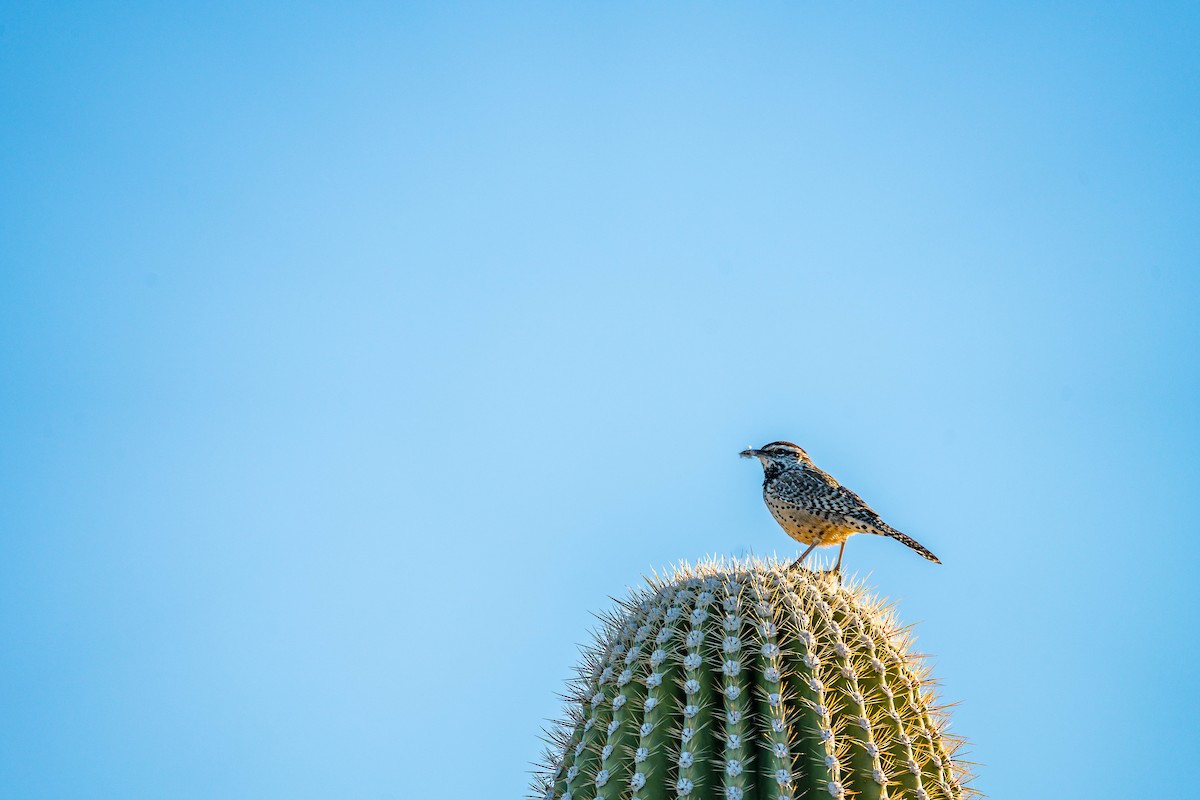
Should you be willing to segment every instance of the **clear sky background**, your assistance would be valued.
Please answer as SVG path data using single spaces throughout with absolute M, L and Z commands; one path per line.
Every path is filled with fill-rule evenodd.
M 885 538 L 852 539 L 846 558 L 918 628 L 981 768 L 977 786 L 994 797 L 1124 798 L 1189 791 L 1196 759 L 1200 342 L 1200 13 L 1192 3 L 817 4 L 601 3 L 489 4 L 2 4 L 0 22 L 0 798 L 491 798 L 523 796 L 541 728 L 597 612 L 649 569 L 710 554 L 796 554 L 761 503 L 759 466 L 736 457 L 742 447 L 788 438 L 946 562 L 939 568 Z

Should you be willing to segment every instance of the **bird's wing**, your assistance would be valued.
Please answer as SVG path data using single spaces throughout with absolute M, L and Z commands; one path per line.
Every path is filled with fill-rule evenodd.
M 811 506 L 812 511 L 834 518 L 841 517 L 857 519 L 876 526 L 880 521 L 879 516 L 856 493 L 841 485 L 826 473 L 807 469 L 790 471 L 781 475 L 778 479 L 785 493 L 796 498 L 803 498 L 803 504 Z
M 942 563 L 934 554 L 914 539 L 888 525 L 854 492 L 840 485 L 830 476 L 822 472 L 805 469 L 791 471 L 778 477 L 784 491 L 811 512 L 835 521 L 846 520 L 856 520 L 871 526 L 878 533 L 897 540 L 921 554 L 925 558 L 936 563 Z

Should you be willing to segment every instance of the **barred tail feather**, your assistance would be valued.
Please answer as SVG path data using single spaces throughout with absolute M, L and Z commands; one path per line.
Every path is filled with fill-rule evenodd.
M 939 564 L 943 563 L 933 553 L 914 539 L 887 525 L 882 525 L 881 532 L 885 535 L 898 541 L 919 553 L 926 559 Z

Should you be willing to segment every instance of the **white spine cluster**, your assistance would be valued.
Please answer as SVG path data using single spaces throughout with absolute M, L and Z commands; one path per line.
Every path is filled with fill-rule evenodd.
M 692 722 L 700 712 L 701 675 L 704 659 L 701 650 L 705 637 L 705 625 L 709 618 L 706 601 L 703 607 L 695 607 L 689 615 L 690 628 L 684 640 L 686 654 L 681 661 L 684 672 L 683 688 L 685 697 L 682 712 L 685 735 L 681 735 L 676 761 L 678 768 L 677 794 L 683 798 L 691 793 L 697 778 L 694 751 L 687 749 L 693 746 L 694 727 Z M 696 589 L 703 585 L 697 580 Z M 700 591 L 697 596 L 703 595 L 705 591 Z
M 816 651 L 820 643 L 813 629 L 814 611 L 819 611 L 822 601 L 817 587 L 806 582 L 795 595 L 789 595 L 791 618 L 795 639 L 803 649 L 802 661 L 811 673 L 806 684 L 812 695 L 809 706 L 817 717 L 818 736 L 824 751 L 823 765 L 827 772 L 829 786 L 840 786 L 843 767 L 838 757 L 838 741 L 834 734 L 828 694 L 824 679 L 824 667 Z

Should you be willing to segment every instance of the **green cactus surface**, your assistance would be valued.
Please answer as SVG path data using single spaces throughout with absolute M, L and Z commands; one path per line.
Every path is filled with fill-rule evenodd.
M 920 657 L 911 653 L 909 634 L 897 625 L 890 610 L 859 587 L 844 585 L 837 574 L 788 568 L 784 564 L 753 559 L 746 561 L 711 561 L 651 579 L 606 617 L 571 686 L 565 720 L 548 733 L 549 746 L 534 784 L 534 797 L 550 800 L 763 800 L 779 798 L 934 799 L 971 797 L 968 766 L 955 755 L 963 742 L 946 732 L 948 717 L 936 701 Z

